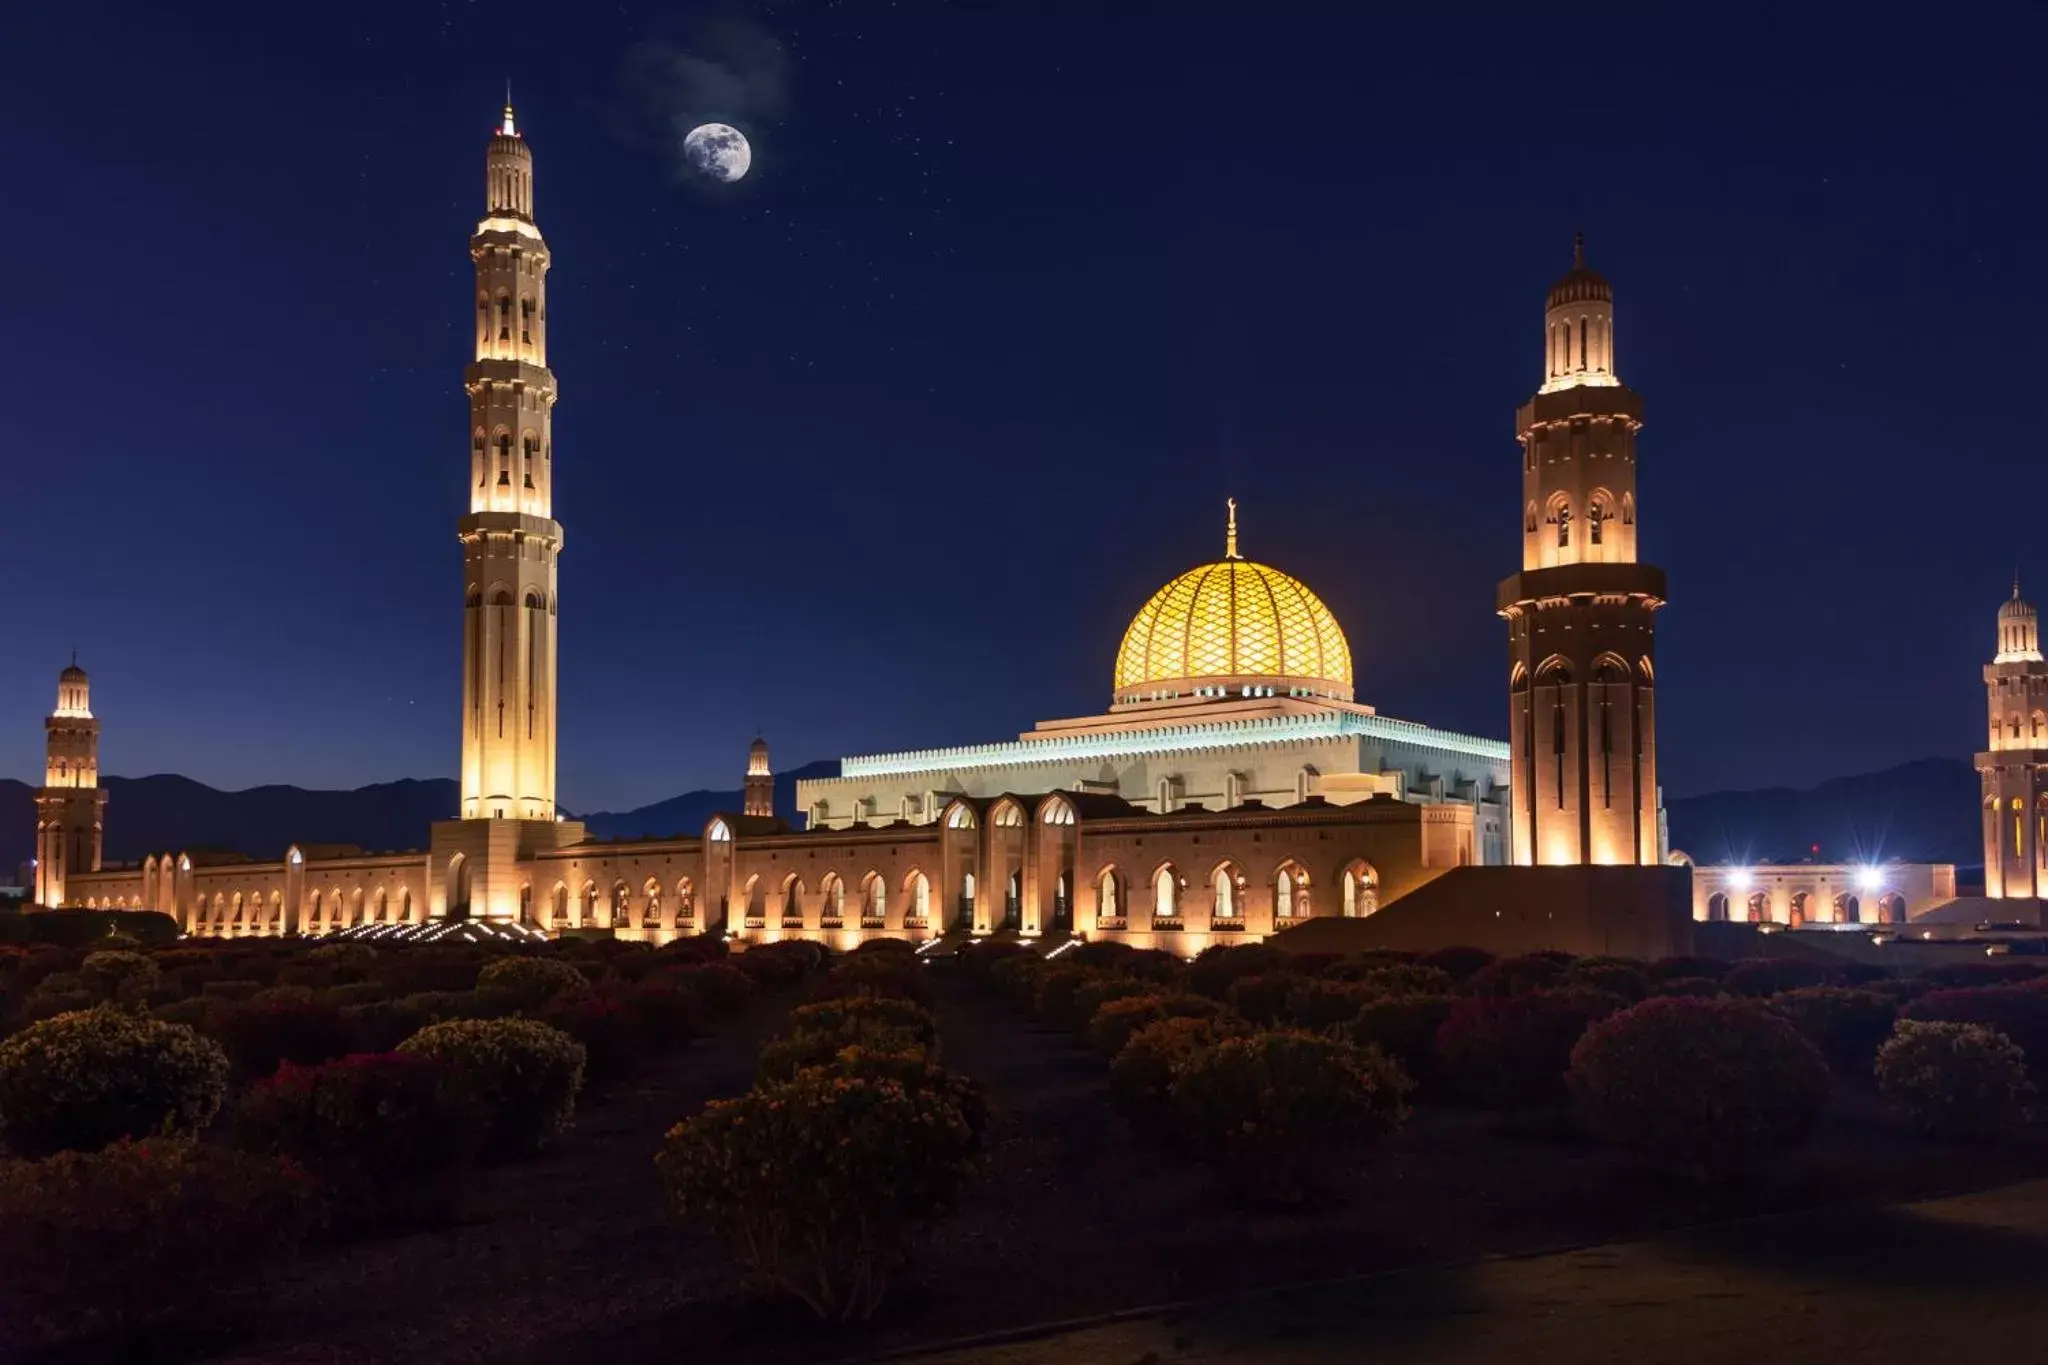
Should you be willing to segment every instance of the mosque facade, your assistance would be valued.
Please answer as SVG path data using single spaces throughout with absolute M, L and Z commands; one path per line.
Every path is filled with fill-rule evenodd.
M 1523 570 L 1502 584 L 1497 609 L 1509 623 L 1511 719 L 1508 743 L 1385 716 L 1356 697 L 1350 644 L 1324 602 L 1300 579 L 1242 553 L 1235 502 L 1226 509 L 1223 555 L 1175 577 L 1141 605 L 1119 647 L 1105 709 L 984 745 L 846 757 L 839 776 L 798 784 L 803 829 L 776 818 L 766 743 L 749 750 L 742 807 L 675 838 L 598 841 L 556 808 L 556 644 L 563 531 L 552 506 L 554 376 L 547 363 L 547 247 L 534 214 L 534 156 L 508 105 L 486 149 L 486 210 L 469 243 L 476 276 L 474 361 L 468 366 L 470 499 L 456 529 L 463 549 L 460 811 L 432 826 L 428 848 L 394 855 L 301 843 L 275 863 L 171 849 L 126 868 L 100 866 L 105 794 L 97 789 L 97 731 L 83 671 L 67 669 L 48 729 L 52 768 L 39 797 L 37 904 L 162 910 L 195 935 L 327 933 L 358 925 L 468 918 L 654 940 L 713 931 L 742 937 L 1079 933 L 1182 948 L 1262 936 L 1315 916 L 1367 916 L 1453 869 L 1488 864 L 1657 864 L 1665 857 L 1655 758 L 1651 615 L 1663 602 L 1662 573 L 1637 562 L 1634 447 L 1641 402 L 1615 375 L 1612 290 L 1579 259 L 1547 300 L 1544 383 L 1517 420 L 1524 465 Z

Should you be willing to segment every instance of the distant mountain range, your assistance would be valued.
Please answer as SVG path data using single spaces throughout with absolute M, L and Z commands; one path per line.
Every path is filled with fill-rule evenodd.
M 102 784 L 108 791 L 106 860 L 135 861 L 158 851 L 226 847 L 262 859 L 279 859 L 292 842 L 352 845 L 371 851 L 425 848 L 431 822 L 455 816 L 460 798 L 454 779 L 410 779 L 342 791 L 319 791 L 279 785 L 224 792 L 179 775 L 158 775 L 140 778 L 107 777 Z M 736 789 L 693 791 L 634 810 L 583 815 L 593 837 L 610 838 L 698 834 L 713 812 L 740 810 L 743 792 Z M 33 855 L 34 827 L 33 787 L 13 779 L 0 779 L 0 884 L 11 880 L 16 867 Z M 828 759 L 776 775 L 776 812 L 794 823 L 798 780 L 838 775 L 838 761 Z
M 1977 776 L 1967 760 L 1931 757 L 1875 773 L 1833 779 L 1806 790 L 1780 788 L 1716 793 L 1672 800 L 1668 812 L 1671 841 L 1701 863 L 1791 861 L 1813 855 L 1832 861 L 1900 860 L 1981 864 Z M 345 791 L 311 791 L 284 785 L 227 792 L 175 775 L 104 779 L 109 795 L 106 859 L 134 861 L 155 851 L 226 847 L 263 859 L 278 859 L 291 842 L 356 845 L 369 851 L 425 847 L 430 822 L 454 816 L 459 798 L 453 779 L 404 780 Z M 698 833 L 712 812 L 740 809 L 741 791 L 696 790 L 634 810 L 582 815 L 595 838 L 652 837 Z M 33 853 L 33 789 L 18 781 L 0 779 L 0 883 Z M 795 823 L 797 780 L 838 775 L 838 763 L 827 759 L 776 775 L 776 812 Z
M 1795 861 L 1817 855 L 1822 861 L 1853 862 L 1886 860 L 1954 863 L 1962 867 L 1980 867 L 1983 861 L 1979 811 L 1980 781 L 1970 760 L 1927 757 L 1878 772 L 1832 779 L 1805 790 L 1778 788 L 1714 793 L 1668 801 L 1667 812 L 1671 844 L 1702 863 Z

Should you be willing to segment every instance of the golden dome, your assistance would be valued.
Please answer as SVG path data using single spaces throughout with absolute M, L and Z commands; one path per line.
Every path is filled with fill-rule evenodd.
M 1155 695 L 1215 695 L 1316 695 L 1351 700 L 1353 679 L 1348 642 L 1328 608 L 1305 584 L 1278 569 L 1241 559 L 1236 550 L 1235 500 L 1231 502 L 1226 557 L 1181 574 L 1148 599 L 1125 632 L 1115 668 L 1117 701 L 1150 701 Z

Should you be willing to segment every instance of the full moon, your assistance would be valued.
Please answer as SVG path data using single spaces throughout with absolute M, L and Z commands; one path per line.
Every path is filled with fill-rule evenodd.
M 685 138 L 683 148 L 685 159 L 693 169 L 723 183 L 738 182 L 747 172 L 751 163 L 751 148 L 745 136 L 736 129 L 724 123 L 708 123 L 694 128 Z

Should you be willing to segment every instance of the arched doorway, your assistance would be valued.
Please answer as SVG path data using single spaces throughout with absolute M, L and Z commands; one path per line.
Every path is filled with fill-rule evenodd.
M 1707 920 L 1715 922 L 1726 922 L 1729 918 L 1729 898 L 1725 893 L 1716 892 L 1709 896 L 1707 904 Z
M 1788 922 L 1790 927 L 1799 928 L 1804 926 L 1810 914 L 1811 896 L 1806 892 L 1797 892 L 1791 895 Z
M 1747 903 L 1747 917 L 1749 923 L 1767 923 L 1771 918 L 1768 892 L 1757 891 L 1750 894 Z
M 1889 924 L 1904 924 L 1907 919 L 1907 910 L 1905 898 L 1897 892 L 1886 892 L 1878 902 L 1878 922 Z
M 467 920 L 470 916 L 471 889 L 468 860 L 463 853 L 455 853 L 449 860 L 447 867 L 446 887 L 447 891 L 447 917 L 452 920 Z
M 1840 893 L 1834 899 L 1834 923 L 1851 924 L 1860 922 L 1861 914 L 1861 905 L 1858 897 L 1849 893 Z

